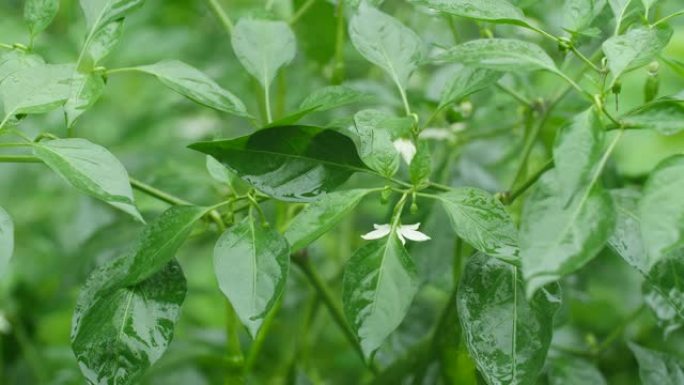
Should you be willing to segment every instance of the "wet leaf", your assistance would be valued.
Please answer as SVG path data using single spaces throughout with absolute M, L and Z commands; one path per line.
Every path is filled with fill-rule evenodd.
M 614 79 L 613 81 L 629 71 L 647 64 L 654 59 L 667 44 L 672 36 L 672 30 L 668 27 L 657 27 L 651 28 L 643 27 L 639 27 L 630 30 L 624 34 L 612 37 L 605 41 L 602 46 L 603 51 L 608 61 L 608 67 Z
M 514 5 L 505 0 L 410 0 L 411 3 L 425 6 L 438 11 L 453 15 L 481 21 L 513 24 L 527 26 L 528 24 L 522 11 Z
M 684 372 L 679 361 L 674 357 L 658 351 L 647 349 L 630 342 L 629 346 L 636 358 L 639 365 L 639 376 L 643 385 L 676 385 L 684 383 Z
M 641 226 L 639 216 L 638 206 L 642 195 L 639 191 L 632 189 L 620 189 L 616 190 L 611 190 L 610 193 L 615 204 L 616 214 L 616 223 L 614 232 L 608 240 L 608 245 L 629 264 L 641 272 L 646 274 L 650 267 L 651 263 L 646 252 L 641 236 Z
M 655 130 L 664 135 L 674 135 L 680 132 L 684 131 L 684 101 L 675 99 L 663 98 L 636 108 L 620 117 L 620 119 L 626 127 L 633 128 L 650 129 Z
M 590 362 L 582 358 L 567 356 L 561 356 L 550 360 L 551 362 L 549 373 L 549 381 L 550 385 L 606 385 L 607 383 L 603 376 L 596 366 Z

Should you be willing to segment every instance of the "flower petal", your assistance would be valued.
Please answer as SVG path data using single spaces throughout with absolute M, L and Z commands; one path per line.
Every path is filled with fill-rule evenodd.
M 431 238 L 422 232 L 411 229 L 404 227 L 402 227 L 399 231 L 399 233 L 409 240 L 419 242 L 430 240 Z
M 383 224 L 377 225 L 379 224 L 375 224 L 373 225 L 374 229 L 379 230 L 383 229 L 384 230 L 389 230 L 391 226 L 389 225 L 391 224 Z
M 420 223 L 414 223 L 416 224 L 405 225 L 401 225 L 400 228 L 401 229 L 416 230 L 420 227 Z
M 373 240 L 382 238 L 386 236 L 390 233 L 390 229 L 388 225 L 385 229 L 382 225 L 380 229 L 376 227 L 376 230 L 374 230 L 368 233 L 361 236 L 363 239 L 368 240 Z
M 417 151 L 415 144 L 410 140 L 401 138 L 394 141 L 393 144 L 396 149 L 407 164 L 410 165 L 411 162 Z
M 406 244 L 406 241 L 401 232 L 401 231 L 397 230 L 399 231 L 396 232 L 397 236 L 401 242 L 403 246 L 404 245 Z

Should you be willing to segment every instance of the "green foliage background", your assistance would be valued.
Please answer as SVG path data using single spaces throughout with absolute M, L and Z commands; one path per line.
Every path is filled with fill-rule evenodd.
M 70 346 L 71 318 L 80 287 L 94 267 L 129 246 L 142 227 L 127 216 L 68 187 L 43 165 L 3 163 L 0 168 L 0 204 L 11 214 L 16 226 L 16 248 L 9 272 L 0 282 L 0 312 L 10 324 L 0 335 L 0 383 L 4 385 L 84 384 Z M 462 342 L 447 343 L 460 325 L 447 310 L 453 278 L 452 250 L 469 247 L 456 244 L 445 215 L 435 214 L 423 223 L 433 241 L 413 246 L 411 251 L 424 283 L 400 328 L 386 342 L 376 357 L 384 373 L 374 378 L 333 322 L 300 270 L 293 269 L 278 311 L 250 379 L 255 384 L 279 384 L 438 383 L 442 370 L 457 384 L 482 384 Z M 76 135 L 105 146 L 122 161 L 130 175 L 190 201 L 206 205 L 215 202 L 226 190 L 205 171 L 205 157 L 186 148 L 199 140 L 240 136 L 252 130 L 247 121 L 198 106 L 143 74 L 111 74 L 103 98 L 76 123 Z M 594 261 L 562 282 L 564 302 L 555 319 L 551 356 L 578 357 L 595 363 L 610 384 L 639 384 L 636 361 L 624 341 L 632 340 L 684 360 L 684 335 L 681 329 L 664 336 L 651 312 L 643 310 L 642 277 L 607 248 Z M 108 69 L 146 64 L 177 58 L 198 68 L 240 97 L 251 111 L 263 111 L 260 88 L 235 59 L 228 35 L 205 0 L 147 0 L 142 8 L 126 19 L 124 37 L 104 64 Z M 216 235 L 200 231 L 210 225 L 204 222 L 177 255 L 188 279 L 188 293 L 173 343 L 160 361 L 146 374 L 143 385 L 199 385 L 221 384 L 231 363 L 226 354 L 226 303 L 214 277 L 211 254 Z M 471 97 L 474 114 L 464 119 L 456 110 L 432 124 L 445 126 L 465 119 L 472 126 L 457 146 L 438 148 L 434 151 L 455 151 L 447 183 L 480 187 L 493 192 L 506 191 L 523 143 L 524 128 L 518 123 L 522 107 L 510 96 L 490 88 Z M 311 92 L 330 83 L 334 67 L 336 29 L 335 4 L 319 0 L 293 25 L 298 45 L 297 57 L 277 78 L 272 89 L 274 117 L 283 117 Z M 377 199 L 369 199 L 337 227 L 308 250 L 311 259 L 339 299 L 343 264 L 363 241 L 358 237 L 391 210 Z M 640 183 L 660 160 L 684 150 L 684 133 L 666 137 L 652 131 L 628 131 L 615 150 L 606 180 L 617 185 Z M 34 49 L 52 63 L 74 62 L 83 41 L 86 26 L 76 1 L 63 1 L 54 23 L 35 42 Z M 432 46 L 453 46 L 450 23 L 465 40 L 479 37 L 477 24 L 462 18 L 432 18 L 405 1 L 387 0 L 382 10 L 400 19 Z M 401 102 L 386 75 L 365 61 L 347 40 L 343 47 L 345 80 L 376 94 L 374 105 L 402 110 Z M 265 2 L 254 0 L 223 0 L 234 21 L 249 13 L 287 20 L 305 3 L 301 0 L 276 0 L 267 12 Z M 577 95 L 567 98 L 553 114 L 529 163 L 529 170 L 539 169 L 547 158 L 558 127 L 577 111 L 582 101 Z M 434 95 L 440 81 L 435 66 L 424 66 L 413 76 L 407 89 L 415 111 L 425 120 L 433 105 L 425 96 Z M 22 19 L 23 1 L 0 1 L 0 42 L 28 44 L 27 29 Z M 563 16 L 557 1 L 518 1 L 527 14 L 560 35 Z M 560 83 L 549 73 L 516 79 L 517 88 L 531 101 L 553 94 Z M 28 117 L 21 129 L 32 136 L 45 131 L 67 137 L 61 110 L 49 114 Z M 645 68 L 624 76 L 619 104 L 622 112 L 642 103 Z M 562 55 L 555 46 L 517 27 L 487 25 L 499 36 L 537 40 L 559 63 Z M 674 35 L 662 56 L 684 60 L 684 18 L 673 19 Z M 661 95 L 671 95 L 684 90 L 684 77 L 661 64 Z M 351 116 L 360 108 L 349 107 L 306 118 L 305 122 L 321 124 Z M 137 205 L 146 217 L 155 216 L 168 206 L 142 194 L 136 194 Z M 264 205 L 279 230 L 286 225 L 284 207 L 271 203 Z M 682 8 L 677 0 L 659 3 L 655 14 L 664 16 Z M 611 17 L 607 6 L 594 24 L 609 30 Z M 430 335 L 435 325 L 442 325 L 440 343 L 435 346 Z M 243 347 L 252 344 L 246 332 L 240 334 Z M 364 178 L 355 178 L 349 185 L 364 186 Z M 424 381 L 412 382 L 419 372 Z

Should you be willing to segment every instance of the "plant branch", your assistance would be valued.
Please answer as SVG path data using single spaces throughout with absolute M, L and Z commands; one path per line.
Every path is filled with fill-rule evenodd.
M 133 188 L 148 195 L 157 199 L 172 205 L 193 205 L 189 202 L 173 195 L 158 189 L 145 183 L 133 178 L 130 178 L 130 182 Z
M 316 0 L 307 0 L 307 2 L 302 5 L 295 13 L 290 19 L 288 22 L 291 26 L 292 25 L 296 24 L 303 15 L 312 7 Z
M 673 18 L 683 15 L 684 15 L 684 9 L 681 10 L 674 13 L 664 17 L 656 21 L 653 25 L 653 26 L 657 26 L 663 23 L 668 21 Z
M 292 256 L 292 260 L 299 268 L 316 291 L 318 295 L 322 300 L 329 312 L 333 320 L 349 342 L 353 347 L 363 362 L 367 361 L 355 334 L 348 326 L 342 310 L 333 298 L 330 290 L 320 275 L 310 262 L 307 255 L 300 253 Z M 371 363 L 370 368 L 371 372 L 378 373 L 378 368 Z
M 496 83 L 497 88 L 498 88 L 511 96 L 522 104 L 526 106 L 531 109 L 534 109 L 535 107 L 534 103 L 532 102 L 523 95 L 505 85 L 500 83 Z
M 222 24 L 229 35 L 232 35 L 233 30 L 234 26 L 227 12 L 221 5 L 218 0 L 208 0 L 210 6 Z
M 554 164 L 553 159 L 549 159 L 542 167 L 523 183 L 512 191 L 501 194 L 500 198 L 503 204 L 508 205 L 512 204 L 513 202 L 535 183 L 539 180 L 539 179 L 544 173 L 552 168 Z
M 40 159 L 36 157 L 28 155 L 2 155 L 0 158 L 0 163 L 43 163 Z

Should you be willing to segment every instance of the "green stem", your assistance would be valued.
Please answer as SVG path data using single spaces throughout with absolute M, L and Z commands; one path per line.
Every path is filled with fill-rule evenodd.
M 233 30 L 234 26 L 228 14 L 227 13 L 217 0 L 208 0 L 209 4 L 216 15 L 224 27 L 228 34 L 232 35 Z
M 653 24 L 653 26 L 657 26 L 671 19 L 679 16 L 684 15 L 684 9 L 681 10 L 674 13 L 664 17 L 660 19 Z
M 552 168 L 553 168 L 554 163 L 552 158 L 542 167 L 517 188 L 509 193 L 504 193 L 501 198 L 502 202 L 506 205 L 510 205 L 512 203 L 537 181 L 544 173 Z
M 577 56 L 593 70 L 597 72 L 598 73 L 603 73 L 604 71 L 600 68 L 596 66 L 593 62 L 578 50 L 575 46 L 571 44 L 570 47 L 571 51 Z
M 306 255 L 293 255 L 292 260 L 299 268 L 316 291 L 328 310 L 334 322 L 343 333 L 345 337 L 357 353 L 363 362 L 365 362 L 365 357 L 363 351 L 360 346 L 356 336 L 347 324 L 343 311 L 335 301 L 329 288 L 316 270 L 311 264 Z M 378 368 L 371 364 L 370 370 L 377 374 Z
M 288 22 L 290 25 L 294 25 L 305 13 L 312 7 L 316 0 L 307 0 L 295 13 L 290 19 Z
M 138 70 L 134 67 L 121 67 L 123 68 L 107 69 L 105 72 L 106 75 L 110 75 L 125 72 L 132 72 Z
M 36 157 L 32 156 L 22 155 L 2 155 L 4 156 L 0 156 L 0 163 L 41 163 L 42 161 Z
M 3 43 L 0 43 L 0 48 L 8 49 L 11 50 L 15 48 L 11 45 Z
M 278 299 L 276 304 L 266 316 L 257 335 L 252 344 L 248 352 L 244 369 L 245 373 L 251 373 L 258 358 L 266 339 L 266 337 L 271 329 L 274 320 L 282 305 L 283 298 L 281 295 Z
M 224 379 L 224 384 L 229 385 L 238 384 L 244 382 L 245 363 L 239 338 L 239 332 L 241 325 L 230 302 L 226 298 L 225 302 L 226 312 L 226 317 L 225 326 L 227 342 L 227 362 Z
M 264 99 L 266 114 L 267 122 L 268 124 L 272 123 L 273 120 L 272 115 L 270 101 L 270 89 L 269 91 L 270 86 L 267 84 L 264 88 Z
M 647 307 L 643 304 L 629 315 L 597 346 L 595 350 L 595 354 L 599 354 L 606 350 L 610 345 L 622 335 L 627 326 L 629 326 L 633 321 L 637 319 L 646 308 Z
M 187 201 L 173 195 L 165 192 L 138 180 L 130 177 L 130 182 L 133 188 L 166 203 L 173 205 L 193 205 Z
M 32 145 L 29 143 L 0 143 L 0 148 L 18 148 L 29 147 Z
M 500 83 L 496 83 L 497 88 L 498 88 L 511 96 L 522 104 L 526 106 L 531 109 L 535 109 L 535 105 L 528 99 L 523 95 L 512 89 Z
M 399 90 L 403 104 L 406 114 L 406 116 L 411 116 L 412 113 L 410 107 L 407 97 L 406 92 L 397 80 L 395 82 Z
M 45 361 L 36 347 L 31 340 L 25 327 L 21 320 L 11 319 L 10 322 L 22 353 L 28 365 L 40 384 L 48 384 L 49 376 L 45 369 Z
M 345 26 L 344 9 L 345 1 L 338 1 L 336 12 L 337 22 L 335 50 L 335 54 L 332 81 L 333 84 L 340 84 L 344 80 L 345 74 L 344 58 L 345 30 Z

